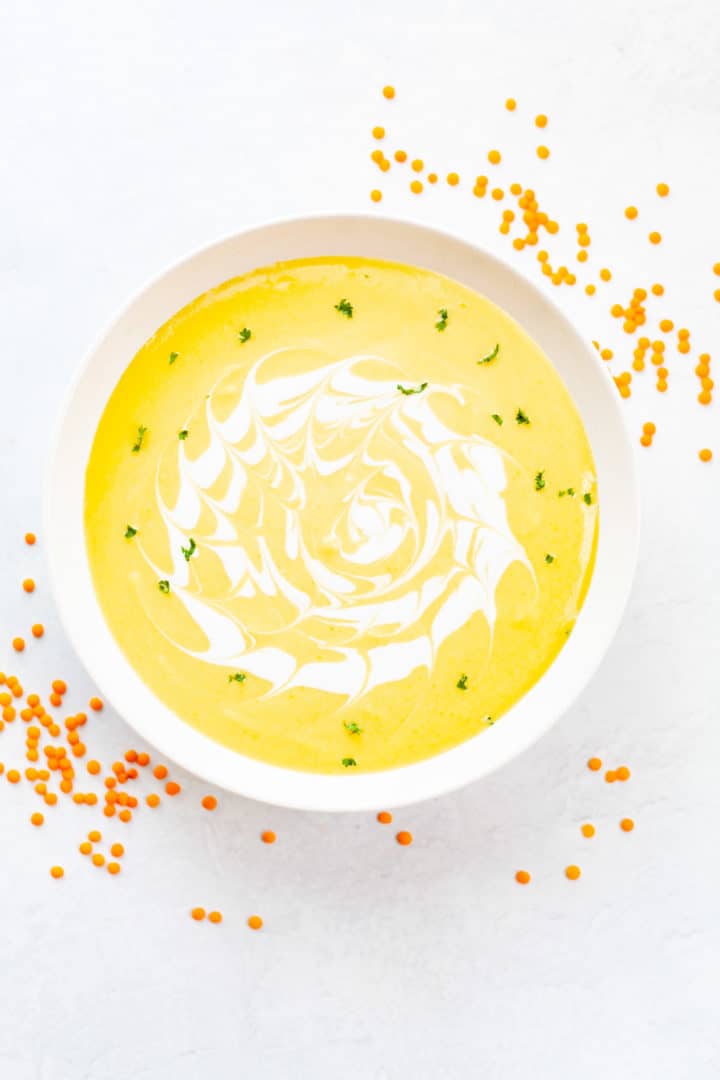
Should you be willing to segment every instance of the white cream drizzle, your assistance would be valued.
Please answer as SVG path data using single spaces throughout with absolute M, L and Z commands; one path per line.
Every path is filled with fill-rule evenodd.
M 203 651 L 189 649 L 164 628 L 157 628 L 183 652 L 213 664 L 240 668 L 270 682 L 269 694 L 295 687 L 315 688 L 353 699 L 378 685 L 402 679 L 419 667 L 431 670 L 441 644 L 480 610 L 492 633 L 496 617 L 495 591 L 508 566 L 517 561 L 533 573 L 527 554 L 510 530 L 505 505 L 506 472 L 503 453 L 487 439 L 456 433 L 440 420 L 434 407 L 443 395 L 465 405 L 469 391 L 459 385 L 429 386 L 424 392 L 405 396 L 396 387 L 410 383 L 399 367 L 376 356 L 352 356 L 334 361 L 313 350 L 280 349 L 264 355 L 244 376 L 235 368 L 216 384 L 187 428 L 207 424 L 208 447 L 193 461 L 181 440 L 167 452 L 177 455 L 178 493 L 173 507 L 164 502 L 158 471 L 154 492 L 172 556 L 172 569 L 160 568 L 144 555 L 158 577 L 169 579 L 173 593 L 208 643 Z M 345 475 L 331 528 L 320 538 L 314 532 L 313 503 L 337 474 Z M 220 559 L 226 584 L 221 594 L 205 595 L 200 570 L 207 557 Z M 241 386 L 236 403 L 221 421 L 215 405 L 229 383 Z M 291 646 L 310 641 L 321 658 L 302 661 Z M 413 485 L 403 466 L 422 467 L 424 483 Z M 197 544 L 197 553 L 187 562 L 181 552 L 191 535 Z M 390 574 L 387 562 L 395 558 L 400 570 Z M 283 357 L 294 373 L 281 372 Z

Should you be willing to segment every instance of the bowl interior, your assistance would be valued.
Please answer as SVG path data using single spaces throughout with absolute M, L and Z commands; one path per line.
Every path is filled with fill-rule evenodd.
M 55 436 L 47 480 L 45 518 L 51 573 L 61 616 L 78 655 L 108 700 L 142 736 L 170 759 L 202 777 L 232 791 L 278 805 L 317 810 L 362 810 L 401 805 L 444 793 L 488 773 L 529 746 L 566 710 L 594 672 L 618 625 L 631 584 L 636 557 L 638 522 L 634 461 L 614 386 L 598 358 L 560 311 L 542 293 L 506 264 L 453 236 L 412 223 L 379 217 L 346 215 L 301 218 L 258 227 L 213 244 L 170 269 L 136 295 L 91 350 L 68 393 Z M 196 296 L 230 278 L 277 261 L 328 255 L 356 255 L 414 264 L 444 274 L 481 293 L 509 312 L 542 347 L 565 381 L 583 419 L 595 457 L 599 491 L 600 530 L 594 574 L 582 611 L 568 643 L 538 683 L 492 728 L 450 750 L 418 764 L 366 775 L 326 776 L 289 770 L 251 760 L 218 744 L 183 722 L 154 695 L 128 663 L 107 627 L 95 595 L 85 547 L 83 517 L 85 470 L 97 424 L 116 382 L 141 345 L 164 322 Z

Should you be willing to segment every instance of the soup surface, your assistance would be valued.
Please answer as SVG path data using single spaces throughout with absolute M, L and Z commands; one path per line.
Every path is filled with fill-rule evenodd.
M 184 720 L 221 743 L 252 757 L 287 767 L 348 775 L 416 762 L 459 743 L 497 721 L 539 679 L 568 638 L 591 577 L 598 530 L 594 463 L 583 425 L 563 382 L 541 350 L 509 316 L 485 298 L 438 274 L 404 265 L 354 258 L 323 258 L 280 264 L 231 281 L 203 295 L 170 319 L 133 358 L 107 404 L 93 443 L 86 479 L 86 542 L 96 590 L 106 619 L 128 661 L 155 693 Z

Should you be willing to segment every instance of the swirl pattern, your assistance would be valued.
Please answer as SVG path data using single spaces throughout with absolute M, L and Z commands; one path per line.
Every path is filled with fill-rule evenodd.
M 154 486 L 173 567 L 152 565 L 158 576 L 166 579 L 206 644 L 199 650 L 165 628 L 161 632 L 189 655 L 217 665 L 238 667 L 267 681 L 269 695 L 300 686 L 339 694 L 352 701 L 375 686 L 402 679 L 420 666 L 431 671 L 441 645 L 479 610 L 494 628 L 496 587 L 510 564 L 520 562 L 533 574 L 526 552 L 511 532 L 505 507 L 506 464 L 502 453 L 489 441 L 454 431 L 448 419 L 470 391 L 455 384 L 402 393 L 407 378 L 394 364 L 378 356 L 351 356 L 337 360 L 311 349 L 283 349 L 266 354 L 250 368 L 227 371 L 186 425 L 205 448 L 194 458 L 183 440 L 166 451 Z M 191 536 L 198 547 L 188 560 L 181 551 Z

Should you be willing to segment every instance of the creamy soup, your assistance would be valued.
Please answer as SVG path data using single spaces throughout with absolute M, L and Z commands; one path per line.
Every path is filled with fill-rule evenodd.
M 256 759 L 297 769 L 349 775 L 407 764 L 436 754 L 495 724 L 547 669 L 573 629 L 593 568 L 598 514 L 593 457 L 583 425 L 564 384 L 543 352 L 503 310 L 460 284 L 424 269 L 358 258 L 322 258 L 279 264 L 231 281 L 203 295 L 170 319 L 133 358 L 108 402 L 93 443 L 86 479 L 86 540 L 95 586 L 107 622 L 130 663 L 158 697 L 187 722 L 219 742 Z

